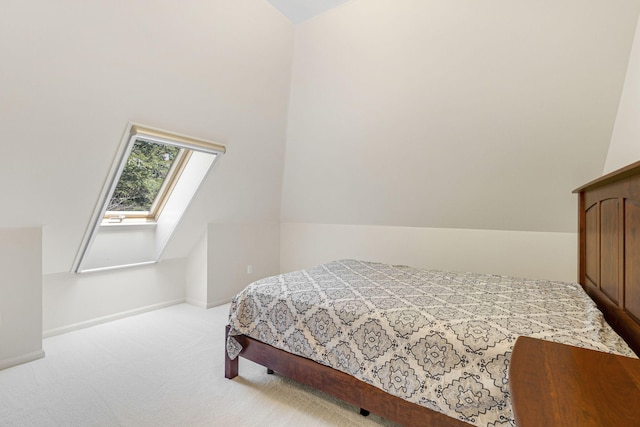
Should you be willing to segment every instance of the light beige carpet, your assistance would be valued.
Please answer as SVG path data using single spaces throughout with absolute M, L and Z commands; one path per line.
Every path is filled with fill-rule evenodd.
M 376 426 L 393 424 L 374 415 L 365 418 L 359 415 L 358 409 L 276 375 L 267 375 L 265 368 L 245 360 L 240 361 L 240 376 L 233 380 L 224 379 L 224 331 L 229 305 L 206 310 L 183 304 L 50 338 L 44 340 L 45 358 L 34 362 L 0 371 L 0 427 L 77 426 L 185 426 Z

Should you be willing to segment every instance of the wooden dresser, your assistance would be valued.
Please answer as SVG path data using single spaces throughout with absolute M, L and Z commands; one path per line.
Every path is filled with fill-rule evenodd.
M 585 427 L 596 426 L 640 426 L 640 360 L 527 337 L 518 337 L 512 354 L 509 371 L 510 392 L 517 427 L 539 426 Z

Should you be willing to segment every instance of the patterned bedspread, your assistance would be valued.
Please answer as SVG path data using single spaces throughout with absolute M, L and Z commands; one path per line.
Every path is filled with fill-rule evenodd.
M 243 334 L 292 353 L 303 356 L 352 375 L 392 394 L 478 426 L 514 426 L 510 402 L 507 374 L 511 351 L 517 337 L 523 335 L 635 357 L 624 341 L 607 325 L 597 307 L 579 285 L 481 274 L 442 272 L 351 260 L 341 260 L 309 269 L 263 279 L 250 285 L 232 301 L 230 312 L 231 335 Z M 240 351 L 239 344 L 230 335 L 227 347 L 230 356 L 235 359 Z

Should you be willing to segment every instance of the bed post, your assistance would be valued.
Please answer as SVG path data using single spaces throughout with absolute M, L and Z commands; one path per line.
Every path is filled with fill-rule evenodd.
M 579 192 L 578 195 L 578 275 L 577 279 L 579 284 L 586 288 L 586 213 L 585 196 L 584 192 Z
M 225 344 L 224 348 L 225 352 L 225 378 L 232 379 L 238 375 L 239 356 L 232 360 L 229 356 L 226 348 L 226 344 L 228 337 L 230 327 L 228 324 L 225 328 Z

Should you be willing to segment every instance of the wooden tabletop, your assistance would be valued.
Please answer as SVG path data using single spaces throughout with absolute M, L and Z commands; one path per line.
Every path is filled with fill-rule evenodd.
M 514 347 L 509 368 L 509 381 L 512 404 L 517 427 L 538 426 L 588 427 L 593 426 L 640 426 L 640 360 L 527 337 L 519 337 Z

